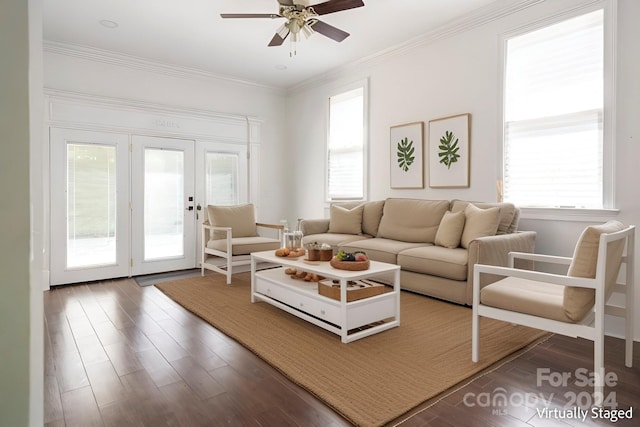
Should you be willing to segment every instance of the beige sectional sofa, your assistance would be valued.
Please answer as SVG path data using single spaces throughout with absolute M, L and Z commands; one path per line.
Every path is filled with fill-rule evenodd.
M 305 219 L 301 221 L 301 230 L 304 235 L 304 243 L 325 243 L 348 252 L 363 251 L 373 260 L 401 265 L 401 285 L 403 289 L 466 305 L 472 305 L 472 289 L 473 265 L 477 263 L 506 266 L 508 253 L 512 251 L 533 252 L 536 234 L 530 231 L 521 232 L 517 230 L 520 210 L 513 205 L 506 203 L 480 203 L 457 200 L 434 200 L 391 198 L 385 200 L 359 203 L 332 204 L 329 219 Z M 488 276 L 487 284 L 493 280 Z

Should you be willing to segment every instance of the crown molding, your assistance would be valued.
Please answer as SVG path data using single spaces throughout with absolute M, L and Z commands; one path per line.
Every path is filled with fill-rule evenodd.
M 205 70 L 164 63 L 135 56 L 87 46 L 83 45 L 63 43 L 49 40 L 43 41 L 43 51 L 46 53 L 51 53 L 93 61 L 154 73 L 183 78 L 197 78 L 207 80 L 213 80 L 264 89 L 281 94 L 285 93 L 284 89 L 275 86 L 267 85 L 226 75 L 218 74 Z
M 325 73 L 313 77 L 293 86 L 287 88 L 287 94 L 290 95 L 298 91 L 316 86 L 320 83 L 337 78 L 346 72 L 373 67 L 394 57 L 403 55 L 425 45 L 461 34 L 529 8 L 547 0 L 526 0 L 512 1 L 504 0 L 486 6 L 450 21 L 438 28 L 402 43 L 376 53 L 335 68 Z
M 222 113 L 213 111 L 181 106 L 166 105 L 132 99 L 110 97 L 57 89 L 45 87 L 43 92 L 45 97 L 54 100 L 70 101 L 83 104 L 129 111 L 134 110 L 194 118 L 200 118 L 208 120 L 232 120 L 244 122 L 248 120 L 251 122 L 262 123 L 264 119 L 254 116 L 247 116 L 235 114 Z

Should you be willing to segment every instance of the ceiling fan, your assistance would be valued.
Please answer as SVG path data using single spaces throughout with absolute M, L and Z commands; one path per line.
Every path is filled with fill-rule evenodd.
M 268 46 L 281 46 L 290 34 L 293 47 L 299 39 L 300 34 L 308 37 L 316 32 L 340 43 L 350 34 L 315 18 L 319 16 L 364 6 L 364 2 L 360 0 L 329 0 L 325 2 L 309 6 L 295 3 L 302 0 L 278 0 L 279 6 L 279 12 L 270 14 L 266 13 L 222 13 L 221 18 L 284 18 L 288 21 L 279 27 Z M 291 55 L 295 54 L 295 48 L 292 47 Z

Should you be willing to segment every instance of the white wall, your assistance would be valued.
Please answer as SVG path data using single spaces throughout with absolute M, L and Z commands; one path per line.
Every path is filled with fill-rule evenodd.
M 156 105 L 208 111 L 215 113 L 254 117 L 262 121 L 261 128 L 260 153 L 261 161 L 259 221 L 278 222 L 284 215 L 285 198 L 289 192 L 281 191 L 285 181 L 283 164 L 285 132 L 284 125 L 285 94 L 280 90 L 191 72 L 138 61 L 133 62 L 116 55 L 106 54 L 102 59 L 96 52 L 84 50 L 73 51 L 54 45 L 45 45 L 44 64 L 45 88 L 75 93 L 148 103 Z
M 469 30 L 438 38 L 420 45 L 362 63 L 358 66 L 297 88 L 289 99 L 288 116 L 296 119 L 289 121 L 289 138 L 297 176 L 303 176 L 304 185 L 298 185 L 294 194 L 296 214 L 306 218 L 323 217 L 325 212 L 324 187 L 325 125 L 327 97 L 342 85 L 363 78 L 370 78 L 369 200 L 391 197 L 409 197 L 437 199 L 497 200 L 496 181 L 499 177 L 500 87 L 499 41 L 502 34 L 536 21 L 545 19 L 569 8 L 592 2 L 580 0 L 564 0 L 560 2 L 544 2 Z M 531 216 L 522 219 L 520 228 L 538 231 L 537 252 L 570 256 L 579 234 L 586 224 L 616 218 L 625 223 L 640 225 L 640 200 L 636 186 L 640 179 L 640 171 L 636 166 L 640 153 L 640 121 L 640 90 L 638 80 L 640 73 L 640 58 L 637 54 L 637 42 L 640 38 L 640 2 L 633 0 L 618 0 L 617 106 L 616 141 L 616 206 L 619 212 L 572 216 L 554 214 L 541 218 Z M 394 190 L 389 187 L 389 126 L 423 120 L 426 129 L 430 120 L 459 113 L 471 113 L 471 186 L 467 189 Z M 640 316 L 636 316 L 635 337 L 640 337 Z M 640 306 L 640 292 L 636 292 L 635 306 Z M 617 325 L 611 333 L 618 334 L 621 330 Z

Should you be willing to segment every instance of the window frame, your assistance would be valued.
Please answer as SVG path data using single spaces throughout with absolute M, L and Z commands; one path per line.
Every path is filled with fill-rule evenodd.
M 610 0 L 601 0 L 587 5 L 568 9 L 531 23 L 511 29 L 501 34 L 499 38 L 499 99 L 498 124 L 499 132 L 498 155 L 498 177 L 501 187 L 505 174 L 505 133 L 506 65 L 507 43 L 509 39 L 592 12 L 603 9 L 604 45 L 603 69 L 604 74 L 603 127 L 603 169 L 602 208 L 559 207 L 555 206 L 539 207 L 522 207 L 523 217 L 543 219 L 561 216 L 567 219 L 589 217 L 602 217 L 617 212 L 615 196 L 615 141 L 616 107 L 615 79 L 616 65 L 616 40 L 617 2 Z
M 324 179 L 325 189 L 325 203 L 356 201 L 364 201 L 368 199 L 368 191 L 369 149 L 369 86 L 368 77 L 342 86 L 331 88 L 326 98 L 326 102 L 325 121 L 326 125 L 325 134 L 325 175 Z M 362 160 L 363 164 L 362 179 L 362 197 L 331 198 L 329 192 L 329 156 L 330 152 L 329 141 L 331 123 L 330 122 L 330 112 L 331 98 L 361 88 L 363 92 L 363 131 Z

